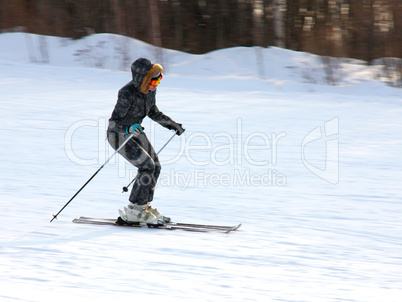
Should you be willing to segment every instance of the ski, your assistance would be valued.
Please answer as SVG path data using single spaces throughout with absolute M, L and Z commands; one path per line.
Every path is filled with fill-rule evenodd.
M 135 224 L 124 222 L 121 218 L 115 219 L 102 218 L 84 217 L 82 216 L 73 220 L 74 223 L 94 224 L 99 225 L 109 225 L 130 227 L 145 228 L 153 228 L 169 230 L 178 230 L 198 232 L 219 232 L 228 233 L 237 230 L 242 226 L 240 224 L 233 226 L 210 225 L 206 224 L 182 223 L 173 222 L 165 223 L 161 223 L 156 225 L 150 224 Z

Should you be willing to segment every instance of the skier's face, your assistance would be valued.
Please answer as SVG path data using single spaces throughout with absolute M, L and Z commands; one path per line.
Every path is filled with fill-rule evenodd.
M 163 77 L 162 73 L 159 74 L 151 79 L 148 85 L 149 90 L 154 91 L 158 85 L 159 85 L 161 80 Z
M 149 83 L 149 84 L 153 86 L 157 86 L 161 83 L 160 82 L 163 77 L 163 76 L 161 73 L 151 79 Z

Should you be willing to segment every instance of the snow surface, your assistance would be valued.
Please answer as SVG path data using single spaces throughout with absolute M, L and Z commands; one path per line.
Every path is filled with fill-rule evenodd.
M 145 43 L 115 35 L 95 35 L 79 40 L 15 33 L 0 34 L 0 127 L 1 161 L 0 190 L 1 194 L 0 301 L 162 301 L 365 301 L 402 301 L 402 206 L 401 201 L 402 91 L 375 80 L 371 69 L 356 61 L 343 64 L 339 86 L 326 86 L 317 56 L 275 48 L 232 48 L 201 55 L 191 55 L 170 50 L 159 51 Z M 105 140 L 107 121 L 115 104 L 117 91 L 130 80 L 129 65 L 140 55 L 164 63 L 165 76 L 158 90 L 157 101 L 159 108 L 188 129 L 183 136 L 174 138 L 160 155 L 163 167 L 154 202 L 160 211 L 177 221 L 228 224 L 243 223 L 242 229 L 231 234 L 197 233 L 74 224 L 71 219 L 81 216 L 112 218 L 127 204 L 128 194 L 121 194 L 121 187 L 127 184 L 136 171 L 121 158 L 115 157 L 59 216 L 59 220 L 49 223 L 52 217 L 112 153 Z M 146 118 L 144 127 L 157 150 L 168 140 L 172 133 Z

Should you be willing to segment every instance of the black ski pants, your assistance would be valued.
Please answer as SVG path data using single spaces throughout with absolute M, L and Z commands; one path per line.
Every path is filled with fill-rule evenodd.
M 157 155 L 149 140 L 143 131 L 138 137 L 131 138 L 119 152 L 125 159 L 138 168 L 137 176 L 130 194 L 129 201 L 134 204 L 144 205 L 152 201 L 156 185 L 157 180 L 160 174 L 161 166 Z M 112 131 L 108 131 L 107 135 L 108 141 L 116 151 L 122 143 L 126 140 L 129 135 Z

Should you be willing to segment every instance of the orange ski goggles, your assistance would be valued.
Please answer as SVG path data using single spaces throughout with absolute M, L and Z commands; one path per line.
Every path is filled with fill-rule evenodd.
M 163 75 L 161 73 L 157 76 L 152 78 L 149 83 L 150 85 L 157 86 L 159 85 L 161 80 L 163 77 Z

